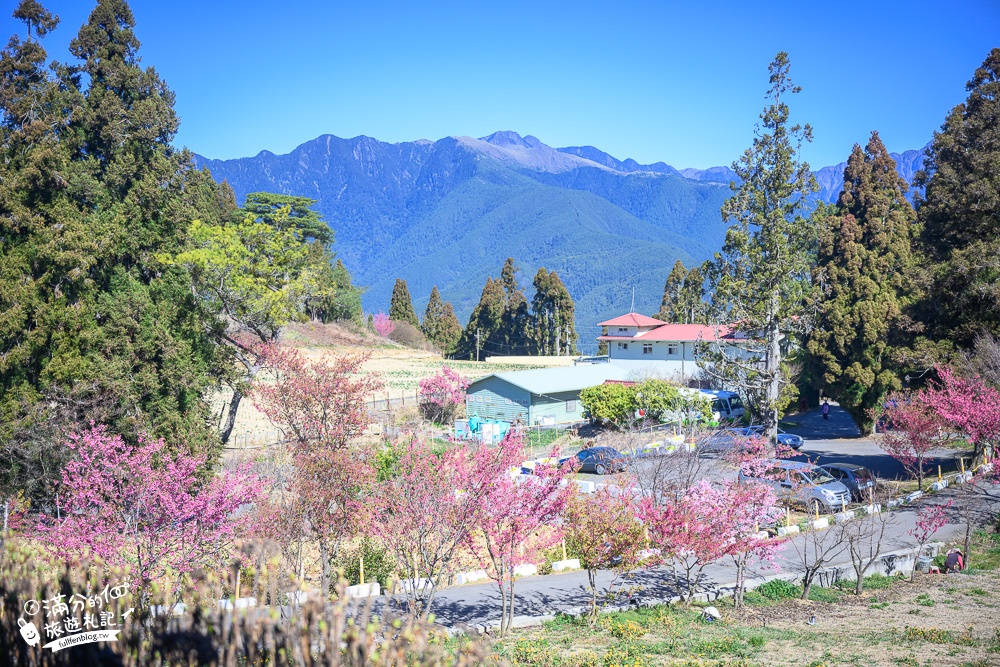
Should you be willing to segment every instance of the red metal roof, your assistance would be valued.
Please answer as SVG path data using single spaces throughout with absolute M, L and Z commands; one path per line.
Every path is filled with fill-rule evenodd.
M 639 327 L 658 326 L 665 324 L 661 321 L 638 313 L 628 313 L 628 314 L 613 318 L 613 319 L 599 323 L 599 326 L 635 326 Z
M 659 326 L 649 331 L 641 332 L 634 336 L 616 336 L 612 334 L 601 336 L 597 340 L 607 341 L 640 342 L 663 341 L 694 342 L 699 340 L 709 342 L 721 340 L 733 340 L 734 336 L 728 327 L 716 327 L 698 324 L 669 324 L 661 322 Z

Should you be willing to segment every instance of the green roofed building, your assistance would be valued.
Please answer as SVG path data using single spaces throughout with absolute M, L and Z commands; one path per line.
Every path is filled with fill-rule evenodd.
M 471 383 L 466 392 L 466 415 L 470 418 L 475 415 L 482 419 L 495 419 L 513 423 L 518 422 L 525 425 L 552 424 L 583 420 L 583 408 L 579 400 L 579 394 L 584 389 L 602 384 L 608 380 L 625 381 L 629 371 L 610 364 L 603 363 L 564 367 L 497 373 L 479 379 Z

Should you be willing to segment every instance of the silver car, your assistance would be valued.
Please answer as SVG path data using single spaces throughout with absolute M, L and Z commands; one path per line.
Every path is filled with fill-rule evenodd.
M 818 507 L 830 512 L 838 511 L 851 501 L 851 492 L 845 485 L 838 481 L 827 471 L 813 464 L 779 459 L 767 460 L 764 472 L 752 472 L 748 474 L 742 469 L 739 474 L 740 481 L 754 480 L 770 485 L 777 496 L 806 506 L 811 509 Z

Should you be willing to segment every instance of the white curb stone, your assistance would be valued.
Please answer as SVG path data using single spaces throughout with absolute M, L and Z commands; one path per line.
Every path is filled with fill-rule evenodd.
M 552 569 L 556 572 L 570 570 L 576 570 L 581 569 L 581 564 L 578 558 L 552 562 Z
M 778 527 L 777 531 L 779 536 L 786 536 L 792 534 L 796 534 L 800 533 L 799 526 L 795 525 L 791 526 L 783 527 Z
M 815 530 L 825 529 L 829 527 L 829 522 L 828 518 L 824 517 L 823 518 L 817 519 L 813 521 L 809 524 L 812 529 Z
M 483 569 L 474 571 L 459 573 L 455 575 L 455 580 L 457 585 L 467 584 L 482 581 L 488 578 L 487 573 Z
M 525 577 L 530 576 L 534 576 L 538 574 L 538 569 L 536 565 L 529 563 L 515 566 L 513 572 L 515 576 Z
M 855 512 L 852 510 L 848 510 L 848 511 L 836 513 L 834 516 L 836 522 L 839 523 L 855 518 Z
M 380 584 L 376 582 L 350 586 L 346 587 L 345 592 L 346 597 L 351 598 L 357 598 L 376 597 L 381 595 L 381 591 Z

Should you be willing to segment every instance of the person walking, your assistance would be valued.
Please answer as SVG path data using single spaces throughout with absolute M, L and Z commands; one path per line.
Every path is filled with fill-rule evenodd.
M 821 410 L 821 413 L 824 421 L 828 421 L 829 419 L 830 406 L 827 399 L 824 399 Z

